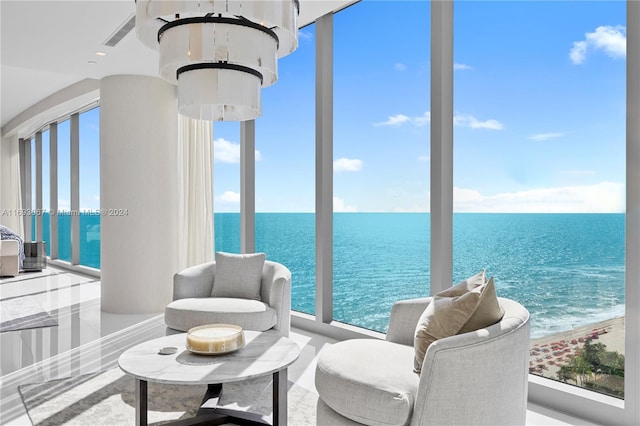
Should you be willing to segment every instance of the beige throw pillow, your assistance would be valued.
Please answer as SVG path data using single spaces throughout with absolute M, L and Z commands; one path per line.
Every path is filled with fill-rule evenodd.
M 485 270 L 483 269 L 478 273 L 451 287 L 440 292 L 435 295 L 445 297 L 450 297 L 459 296 L 487 283 Z
M 436 294 L 423 313 L 416 327 L 414 342 L 415 353 L 414 364 L 414 371 L 420 374 L 425 355 L 428 348 L 434 341 L 446 337 L 483 328 L 496 323 L 501 319 L 504 313 L 498 303 L 493 278 L 484 283 L 485 276 L 484 271 L 450 288 Z
M 457 334 L 460 334 L 473 331 L 493 325 L 501 320 L 504 315 L 504 310 L 499 304 L 493 278 L 493 276 L 480 292 L 480 296 L 475 309 L 465 324 Z
M 263 267 L 266 257 L 265 253 L 243 254 L 233 254 L 221 252 L 216 252 L 215 256 L 216 262 L 216 271 L 211 296 L 216 297 L 242 298 L 247 299 L 261 300 L 260 292 Z

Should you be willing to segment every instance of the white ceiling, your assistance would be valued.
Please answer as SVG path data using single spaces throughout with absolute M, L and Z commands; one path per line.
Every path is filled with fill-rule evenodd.
M 105 76 L 119 74 L 158 75 L 158 54 L 138 41 L 133 30 L 114 47 L 104 45 L 114 32 L 135 14 L 135 0 L 71 0 L 67 1 L 49 0 L 0 0 L 0 81 L 0 127 L 4 125 L 26 109 L 67 86 L 86 79 L 100 79 Z M 313 22 L 316 18 L 332 11 L 339 10 L 358 0 L 300 0 L 300 26 Z M 106 52 L 107 56 L 96 56 L 97 51 Z

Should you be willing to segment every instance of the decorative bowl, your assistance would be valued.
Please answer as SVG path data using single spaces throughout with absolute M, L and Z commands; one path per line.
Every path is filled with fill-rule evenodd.
M 242 348 L 245 344 L 244 334 L 243 329 L 239 326 L 231 324 L 211 324 L 192 328 L 188 331 L 186 339 L 186 349 L 193 353 L 203 355 L 218 355 L 230 353 Z

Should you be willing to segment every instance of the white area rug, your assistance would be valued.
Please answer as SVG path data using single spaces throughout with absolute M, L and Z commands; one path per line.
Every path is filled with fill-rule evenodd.
M 118 367 L 103 372 L 41 383 L 20 386 L 19 390 L 31 421 L 35 426 L 46 425 L 135 425 L 135 382 L 133 378 L 125 375 Z M 148 424 L 159 424 L 194 416 L 206 390 L 205 386 L 168 385 L 148 383 Z M 224 385 L 220 404 L 231 409 L 241 409 L 266 415 L 271 414 L 272 389 L 270 377 L 266 377 L 241 383 Z M 317 397 L 315 393 L 289 382 L 288 405 L 288 424 L 296 426 L 315 425 L 315 420 Z
M 12 331 L 26 329 L 54 326 L 58 325 L 58 321 L 47 312 L 43 308 L 32 296 L 24 296 L 11 299 L 0 301 L 0 332 Z

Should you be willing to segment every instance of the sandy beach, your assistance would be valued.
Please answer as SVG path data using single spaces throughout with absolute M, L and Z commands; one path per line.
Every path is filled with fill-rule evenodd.
M 556 373 L 559 369 L 578 349 L 582 348 L 587 338 L 592 338 L 594 343 L 604 343 L 608 351 L 616 351 L 620 354 L 624 355 L 624 317 L 618 317 L 570 330 L 531 340 L 530 361 L 530 372 L 542 376 L 557 379 Z

